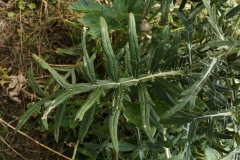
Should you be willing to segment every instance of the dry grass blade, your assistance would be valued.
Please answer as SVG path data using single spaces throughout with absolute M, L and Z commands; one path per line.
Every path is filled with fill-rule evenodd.
M 19 133 L 27 138 L 31 140 L 42 147 L 60 156 L 68 160 L 72 160 L 72 159 L 54 150 L 50 148 L 35 140 L 29 136 L 24 133 L 20 131 L 17 132 Z M 14 130 L 16 130 L 15 127 L 12 126 L 5 121 L 1 118 L 0 117 L 0 122 L 4 124 L 10 128 Z
M 12 145 L 9 145 L 0 135 L 0 139 L 6 146 L 7 144 L 7 148 L 8 147 L 14 152 L 18 155 L 23 159 L 25 160 L 27 158 L 24 157 L 14 149 L 10 146 Z

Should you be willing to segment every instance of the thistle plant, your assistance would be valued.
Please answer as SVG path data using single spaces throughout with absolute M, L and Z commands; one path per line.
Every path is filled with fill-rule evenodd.
M 113 48 L 111 38 L 105 18 L 100 16 L 99 20 L 101 45 L 106 78 L 100 80 L 95 65 L 96 54 L 88 53 L 86 40 L 87 28 L 83 27 L 81 40 L 82 54 L 81 61 L 76 65 L 86 82 L 82 83 L 71 84 L 46 62 L 38 56 L 33 53 L 33 59 L 50 72 L 60 87 L 54 94 L 48 95 L 39 87 L 29 71 L 29 82 L 38 95 L 44 97 L 29 108 L 21 118 L 17 126 L 17 130 L 24 124 L 31 115 L 45 103 L 50 101 L 41 118 L 44 125 L 48 129 L 48 116 L 51 112 L 55 112 L 54 127 L 54 135 L 57 142 L 59 138 L 59 131 L 67 102 L 70 98 L 80 96 L 83 92 L 89 95 L 79 107 L 75 117 L 75 121 L 80 121 L 78 136 L 78 142 L 82 145 L 88 145 L 84 141 L 89 129 L 93 123 L 96 110 L 106 99 L 110 101 L 107 110 L 107 116 L 110 141 L 99 148 L 111 148 L 116 157 L 122 157 L 125 151 L 132 151 L 128 158 L 135 159 L 138 155 L 140 159 L 147 158 L 157 159 L 166 158 L 176 158 L 193 159 L 197 157 L 206 157 L 228 159 L 238 155 L 237 148 L 239 141 L 238 127 L 239 101 L 238 87 L 239 63 L 238 58 L 240 43 L 237 39 L 236 30 L 229 23 L 236 27 L 239 23 L 239 17 L 235 17 L 239 10 L 239 5 L 226 13 L 222 8 L 226 4 L 214 2 L 210 4 L 208 0 L 204 0 L 187 14 L 178 10 L 173 10 L 184 28 L 180 32 L 164 22 L 162 27 L 152 26 L 152 38 L 148 40 L 144 39 L 144 46 L 140 43 L 134 14 L 129 12 L 128 17 L 127 41 L 122 48 L 117 50 Z M 130 129 L 138 141 L 132 142 L 122 135 L 120 126 L 125 126 L 126 131 L 130 123 L 135 126 Z M 208 11 L 205 19 L 198 19 L 204 10 Z M 139 118 L 140 123 L 133 120 L 134 115 Z M 120 122 L 122 116 L 126 122 Z M 147 5 L 152 4 L 148 0 Z M 166 17 L 162 17 L 165 22 Z

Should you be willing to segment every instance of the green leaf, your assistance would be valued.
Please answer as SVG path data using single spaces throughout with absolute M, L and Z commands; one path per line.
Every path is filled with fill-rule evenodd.
M 125 51 L 123 47 L 116 55 L 115 58 L 118 62 L 123 56 Z
M 96 104 L 96 103 L 91 107 L 90 108 L 90 109 L 86 111 L 85 115 L 83 117 L 78 133 L 78 139 L 80 144 L 82 144 L 85 136 L 86 136 L 87 133 L 92 122 L 94 113 L 95 112 Z
M 151 141 L 154 142 L 154 140 L 151 132 L 150 119 L 150 107 L 151 107 L 149 103 L 151 101 L 152 101 L 149 94 L 148 93 L 146 88 L 140 81 L 137 86 L 138 90 L 138 99 L 140 104 L 141 120 L 143 128 L 146 134 Z
M 208 160 L 220 160 L 218 159 L 222 156 L 220 154 L 213 149 L 207 146 L 205 150 L 205 155 L 207 159 Z
M 162 86 L 158 84 L 160 84 L 160 81 L 156 80 L 155 79 L 154 84 L 155 89 L 160 96 L 167 102 L 173 106 L 176 104 L 176 103 L 170 94 L 168 92 L 167 93 L 165 89 L 161 87 Z
M 179 18 L 183 24 L 185 28 L 185 30 L 191 32 L 192 29 L 190 24 L 187 19 L 184 13 L 176 9 L 174 11 L 176 12 Z
M 166 79 L 161 77 L 157 77 L 156 79 L 155 77 L 156 82 L 162 87 L 173 97 L 181 98 L 180 97 L 182 96 L 180 95 L 183 90 L 177 85 L 174 83 L 169 81 L 169 79 Z
M 206 102 L 205 104 L 204 101 L 198 98 L 196 98 L 196 106 L 202 109 L 203 110 L 207 108 Z
M 83 59 L 83 69 L 86 76 L 91 83 L 95 84 L 95 83 L 97 80 L 94 68 L 94 60 L 96 57 L 94 53 L 90 59 L 88 53 L 87 54 L 86 44 L 86 29 L 84 26 L 83 30 L 82 39 L 81 43 L 82 41 L 83 56 L 84 54 Z
M 179 153 L 178 155 L 172 157 L 167 159 L 168 160 L 183 160 L 184 156 L 184 155 Z
M 236 158 L 236 154 L 239 154 L 240 152 L 240 146 L 239 145 L 227 155 L 224 157 L 218 160 L 232 160 Z
M 238 5 L 229 11 L 226 15 L 226 19 L 229 19 L 236 15 L 238 15 L 240 10 L 240 4 L 238 4 Z
M 26 6 L 24 2 L 20 1 L 19 3 L 18 1 L 18 6 L 20 10 L 24 10 Z
M 36 4 L 35 3 L 31 3 L 29 4 L 28 5 L 29 9 L 32 10 L 36 8 Z
M 33 69 L 34 68 L 30 67 L 28 73 L 28 81 L 32 89 L 40 96 L 44 97 L 45 95 L 44 91 L 43 91 L 35 80 L 33 74 Z
M 57 109 L 56 114 L 55 112 L 54 123 L 54 137 L 56 141 L 57 142 L 58 142 L 59 132 L 62 120 L 66 105 L 66 101 L 62 103 L 62 105 L 61 103 Z
M 114 0 L 112 6 L 113 4 L 113 7 L 114 11 L 118 12 L 122 12 L 127 13 L 128 11 L 128 4 L 126 4 L 124 0 Z
M 144 1 L 138 0 L 125 0 L 125 4 L 128 4 L 129 8 L 128 7 L 128 12 L 131 12 L 135 14 L 142 14 L 143 11 Z
M 87 110 L 89 110 L 90 106 L 91 108 L 93 104 L 98 101 L 100 97 L 103 92 L 103 88 L 101 87 L 97 87 L 99 88 L 94 89 L 89 95 L 87 99 L 77 112 L 75 116 L 75 120 L 79 119 L 80 122 L 83 118 L 83 117 Z
M 190 20 L 194 19 L 198 14 L 202 12 L 202 11 L 205 7 L 203 4 L 202 5 L 198 5 L 190 14 L 188 18 Z
M 207 0 L 202 0 L 205 7 L 211 19 L 215 21 L 216 19 L 216 14 L 214 13 L 214 9 L 213 11 L 210 5 L 210 2 Z
M 187 139 L 188 143 L 191 144 L 193 142 L 195 134 L 196 134 L 196 131 L 198 127 L 199 121 L 197 120 L 193 120 L 195 121 L 192 121 L 189 125 Z
M 206 18 L 208 18 L 208 21 L 212 28 L 214 32 L 219 39 L 223 40 L 225 39 L 220 27 L 219 26 L 218 28 L 216 15 L 215 10 L 217 9 L 212 9 L 210 5 L 210 2 L 207 0 L 203 0 L 203 3 L 205 7 L 206 8 L 209 15 L 210 16 Z M 216 8 L 215 5 L 214 8 Z
M 239 89 L 240 85 L 240 83 L 236 83 L 238 84 L 234 84 L 229 87 L 233 90 L 237 90 L 236 91 Z
M 167 125 L 176 125 L 180 126 L 191 122 L 193 119 L 192 117 L 188 116 L 182 116 L 175 114 L 174 115 L 163 119 L 161 119 L 160 124 Z
M 203 88 L 203 89 L 207 96 L 213 100 L 217 103 L 222 106 L 227 106 L 228 105 L 228 101 L 226 97 L 225 97 L 221 94 L 217 92 L 214 92 L 210 90 L 206 87 Z
M 210 118 L 209 121 L 207 128 L 207 135 L 206 135 L 209 141 L 212 142 L 213 140 L 214 130 L 214 126 L 215 120 L 212 118 Z
M 51 67 L 56 70 L 59 71 L 67 72 L 63 77 L 64 80 L 68 79 L 71 75 L 71 81 L 72 79 L 71 83 L 74 84 L 76 84 L 76 76 L 75 72 L 78 64 L 77 62 L 77 65 L 52 65 Z M 54 88 L 56 91 L 59 87 L 59 85 L 56 85 Z
M 142 114 L 140 112 L 140 107 L 139 109 L 138 105 L 134 104 L 128 104 L 125 108 L 123 114 L 125 118 L 126 118 L 128 122 L 134 123 L 138 128 L 143 129 L 140 116 L 138 115 Z
M 126 13 L 118 12 L 115 17 L 116 20 L 119 21 L 125 20 L 129 18 L 129 13 Z
M 175 144 L 173 142 L 169 140 L 170 141 L 159 141 L 155 143 L 147 143 L 147 147 L 149 147 L 149 149 L 157 149 L 165 147 L 171 147 Z
M 71 10 L 75 11 L 76 12 L 90 14 L 97 13 L 101 13 L 102 7 L 103 6 L 99 3 L 93 2 L 95 1 L 87 0 L 79 0 L 79 1 L 72 3 L 69 4 Z
M 71 119 L 68 120 L 69 127 L 72 129 L 74 129 L 79 125 L 79 121 L 75 121 L 75 120 L 71 118 Z
M 191 146 L 189 145 L 185 145 L 184 151 L 185 153 L 184 154 L 184 158 L 182 159 L 187 160 L 194 160 L 194 156 L 193 158 L 191 151 Z
M 63 49 L 57 49 L 56 52 L 57 54 L 62 56 L 69 57 L 73 57 L 82 56 L 81 49 L 82 51 L 82 45 L 77 45 Z
M 103 9 L 102 8 L 101 13 L 95 14 L 85 14 L 80 20 L 81 23 L 85 24 L 85 25 L 90 27 L 90 31 L 88 33 L 92 35 L 94 39 L 97 39 L 101 37 L 101 34 L 99 21 L 100 17 L 103 17 L 108 25 L 108 31 L 115 30 L 117 30 L 122 29 L 121 25 L 117 20 L 116 22 L 115 16 L 116 18 L 116 13 L 113 9 L 106 5 L 102 5 Z
M 72 85 L 65 81 L 63 77 L 61 76 L 51 67 L 42 59 L 35 54 L 32 55 L 32 56 L 36 62 L 37 61 L 43 68 L 48 69 L 48 70 L 53 76 L 58 83 L 58 84 L 64 88 L 68 89 L 71 88 Z
M 8 12 L 7 15 L 10 19 L 11 18 L 15 15 L 14 12 Z
M 214 57 L 209 63 L 208 67 L 203 70 L 202 72 L 204 76 L 203 76 L 198 80 L 188 89 L 183 92 L 182 93 L 183 98 L 179 100 L 179 103 L 178 103 L 172 108 L 165 112 L 161 117 L 161 118 L 165 118 L 170 116 L 175 113 L 181 109 L 189 102 L 191 102 L 190 104 L 190 108 L 193 108 L 195 105 L 195 96 L 200 92 L 202 88 L 204 83 L 211 73 L 215 67 L 217 62 L 218 62 L 218 59 Z
M 69 90 L 65 91 L 65 92 L 58 95 L 57 95 L 55 99 L 51 101 L 50 105 L 46 108 L 43 115 L 41 119 L 43 122 L 46 129 L 48 129 L 47 124 L 47 120 L 48 116 L 51 111 L 52 110 L 56 107 L 57 107 L 72 96 L 77 93 L 75 90 Z
M 119 111 L 118 109 L 114 111 L 109 117 L 109 128 L 111 139 L 113 146 L 114 150 L 117 152 L 119 152 L 118 139 L 117 135 L 118 129 L 118 119 L 119 121 L 120 109 Z
M 145 2 L 144 9 L 142 14 L 142 18 L 145 19 L 145 18 L 148 14 L 151 8 L 154 3 L 154 0 L 146 0 Z
M 160 133 L 161 131 L 162 133 L 163 129 L 159 122 L 160 120 L 159 116 L 157 114 L 153 108 L 151 106 L 150 111 L 150 120 L 152 124 L 153 122 L 153 125 L 155 125 Z
M 165 25 L 168 19 L 168 15 L 170 10 L 170 5 L 172 2 L 172 0 L 163 0 L 161 4 L 161 14 L 162 12 L 161 17 L 161 21 L 162 25 Z
M 217 41 L 211 41 L 206 44 L 206 46 L 212 47 L 216 47 L 227 46 L 225 45 L 230 46 L 240 46 L 240 42 L 239 41 L 235 42 L 227 40 L 221 40 Z
M 139 67 L 139 63 L 141 54 L 138 44 L 138 40 L 136 31 L 136 27 L 134 15 L 131 12 L 129 15 L 129 21 L 128 34 L 129 42 L 128 40 L 129 45 L 130 61 L 131 66 L 133 75 L 133 77 L 136 77 L 138 74 L 140 65 Z
M 187 42 L 186 48 L 187 46 L 187 52 L 189 59 L 189 63 L 192 64 L 192 36 L 193 30 L 192 26 L 187 19 L 184 13 L 179 11 L 175 9 L 175 11 L 177 14 L 182 23 L 184 24 L 186 36 Z M 173 42 L 174 45 L 177 42 Z M 180 40 L 179 41 L 180 43 Z
M 227 151 L 224 149 L 223 149 L 222 145 L 217 145 L 219 144 L 212 142 L 214 143 L 208 143 L 209 147 L 210 147 L 215 150 L 219 153 L 222 153 L 220 152 L 227 154 L 230 152 L 228 151 Z M 219 158 L 220 158 L 220 157 L 219 156 Z
M 29 108 L 21 117 L 18 122 L 17 126 L 16 127 L 16 132 L 21 128 L 34 112 L 35 112 L 47 101 L 59 95 L 60 94 L 64 93 L 66 91 L 61 90 L 63 91 L 60 91 L 54 94 L 48 96 L 37 102 L 30 107 Z
M 163 58 L 165 54 L 164 55 L 164 51 L 166 43 L 166 37 L 170 36 L 169 35 L 169 27 L 167 24 L 161 31 L 161 32 L 156 38 L 154 37 L 147 51 L 147 53 L 149 56 L 147 63 L 148 69 L 150 73 L 152 73 L 158 71 L 160 68 L 161 67 L 160 62 Z
M 165 63 L 163 68 L 169 67 L 174 68 L 174 66 L 172 65 L 174 65 L 177 58 L 177 55 L 178 51 L 181 41 L 181 35 L 180 34 L 176 35 L 176 36 L 173 41 L 170 48 L 167 50 L 166 55 L 164 58 L 165 59 Z
M 185 6 L 187 2 L 187 0 L 182 0 L 181 5 L 180 3 L 179 11 L 182 11 Z
M 118 61 L 116 59 L 112 48 L 110 38 L 109 40 L 108 29 L 107 24 L 103 17 L 100 17 L 101 36 L 102 42 L 102 47 L 105 55 L 105 59 L 104 59 L 106 66 L 106 68 L 108 72 L 110 77 L 114 82 L 118 82 L 119 78 L 118 67 Z
M 118 143 L 120 153 L 121 152 L 128 152 L 134 150 L 137 146 L 130 143 L 129 143 L 122 141 Z M 112 146 L 114 145 L 110 143 L 110 144 L 107 145 L 111 148 L 115 148 Z
M 83 145 L 89 148 L 96 150 L 102 149 L 104 146 L 104 144 L 99 144 L 88 142 L 84 142 Z

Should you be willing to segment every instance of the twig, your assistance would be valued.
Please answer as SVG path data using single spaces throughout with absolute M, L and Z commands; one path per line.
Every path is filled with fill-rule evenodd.
M 37 144 L 46 149 L 62 157 L 63 157 L 68 160 L 72 160 L 72 159 L 54 150 L 50 148 L 35 140 L 29 136 L 22 132 L 18 130 L 17 132 L 24 136 L 33 141 Z M 6 122 L 2 119 L 0 117 L 0 122 L 1 122 L 11 128 L 16 131 L 16 128 L 15 128 Z
M 77 149 L 79 144 L 79 140 L 78 140 L 74 148 L 74 151 L 72 156 L 72 160 L 75 160 Z

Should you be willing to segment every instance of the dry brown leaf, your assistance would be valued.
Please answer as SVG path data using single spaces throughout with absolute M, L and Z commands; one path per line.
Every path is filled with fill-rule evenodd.
M 8 77 L 13 81 L 10 83 L 9 83 L 8 87 L 6 89 L 7 96 L 9 96 L 11 100 L 12 100 L 18 103 L 21 103 L 21 101 L 18 97 L 18 96 L 20 92 L 23 88 L 25 85 L 26 81 L 25 77 L 21 74 L 17 75 L 19 76 L 16 76 L 12 75 Z

